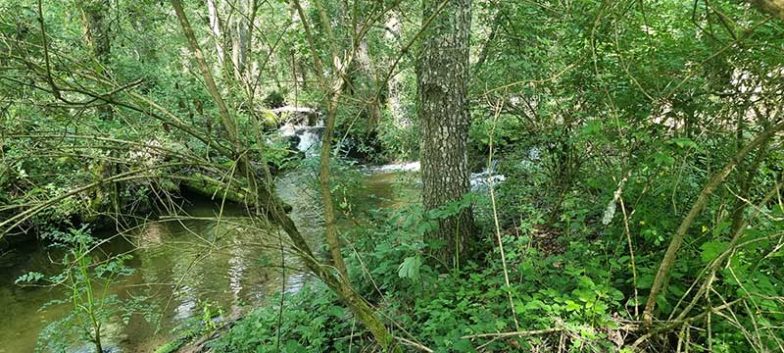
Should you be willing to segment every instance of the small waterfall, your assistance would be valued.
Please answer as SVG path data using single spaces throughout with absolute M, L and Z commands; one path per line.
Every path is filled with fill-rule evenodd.
M 317 155 L 321 142 L 324 130 L 324 123 L 323 118 L 319 112 L 315 109 L 307 107 L 284 106 L 271 111 L 278 116 L 279 122 L 279 126 L 278 130 L 281 135 L 289 138 L 293 146 L 307 156 L 312 156 Z
M 494 160 L 490 166 L 482 171 L 478 173 L 472 173 L 470 177 L 471 191 L 487 191 L 490 186 L 494 186 L 504 181 L 505 181 L 506 177 L 501 174 L 497 174 L 496 171 L 498 161 Z
M 476 173 L 472 173 L 470 177 L 471 191 L 486 191 L 490 185 L 494 186 L 506 180 L 505 176 L 500 174 L 496 174 L 487 170 L 483 170 L 482 172 Z
M 317 155 L 320 147 L 324 128 L 323 126 L 309 127 L 311 126 L 298 129 L 295 134 L 299 139 L 297 146 L 297 150 L 304 152 L 308 156 Z

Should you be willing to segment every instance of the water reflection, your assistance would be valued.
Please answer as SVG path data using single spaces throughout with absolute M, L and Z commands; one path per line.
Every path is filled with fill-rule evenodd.
M 257 218 L 245 217 L 245 210 L 228 208 L 221 212 L 214 202 L 192 202 L 184 207 L 187 212 L 149 222 L 137 229 L 115 236 L 101 247 L 100 252 L 108 255 L 130 253 L 135 257 L 129 264 L 137 271 L 113 285 L 112 292 L 125 299 L 147 297 L 146 302 L 157 306 L 155 312 L 160 313 L 160 320 L 151 324 L 139 316 L 132 317 L 128 325 L 119 325 L 119 317 L 112 323 L 107 345 L 119 348 L 125 353 L 152 352 L 159 345 L 174 337 L 172 330 L 195 317 L 200 319 L 205 302 L 229 316 L 237 315 L 268 300 L 270 294 L 285 288 L 286 294 L 299 291 L 309 278 L 290 249 L 281 250 L 281 244 L 286 245 L 285 235 Z M 0 353 L 33 352 L 37 335 L 45 325 L 64 316 L 70 310 L 67 305 L 54 306 L 39 310 L 49 300 L 62 298 L 61 289 L 37 288 L 21 288 L 13 284 L 17 277 L 32 270 L 53 275 L 61 270 L 50 261 L 63 255 L 56 250 L 32 244 L 0 257 L 0 316 L 8 320 L 0 335 Z M 313 175 L 302 175 L 279 179 L 278 190 L 282 198 L 294 207 L 291 216 L 314 248 L 318 248 L 323 230 L 317 192 L 306 187 L 313 184 L 302 179 Z M 356 210 L 368 210 L 398 206 L 403 202 L 412 202 L 414 197 L 401 198 L 393 186 L 397 178 L 389 173 L 367 176 L 363 196 Z M 343 226 L 356 226 L 356 222 L 344 222 Z

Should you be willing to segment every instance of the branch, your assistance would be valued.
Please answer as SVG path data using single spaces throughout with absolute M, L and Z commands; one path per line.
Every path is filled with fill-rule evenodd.
M 750 152 L 765 143 L 779 132 L 784 129 L 784 122 L 781 122 L 758 135 L 757 137 L 735 154 L 731 160 L 718 172 L 713 175 L 706 184 L 689 212 L 679 226 L 670 243 L 655 277 L 643 314 L 643 318 L 647 325 L 651 324 L 656 303 L 656 298 L 666 287 L 665 283 L 668 277 L 670 270 L 675 262 L 677 253 L 684 240 L 687 233 L 715 190 L 723 183 L 726 178 L 733 170 L 745 157 Z
M 239 144 L 237 128 L 219 91 L 209 68 L 190 24 L 183 8 L 181 0 L 170 0 L 174 9 L 190 48 L 193 52 L 198 65 L 205 81 L 209 93 L 217 105 L 222 122 L 228 133 L 229 138 L 231 139 L 236 153 L 239 149 Z
M 460 337 L 464 339 L 481 338 L 495 338 L 518 337 L 525 337 L 534 336 L 552 333 L 560 332 L 565 329 L 560 327 L 556 327 L 554 328 L 544 329 L 540 330 L 518 331 L 511 332 L 493 333 L 489 333 L 469 335 L 464 336 Z

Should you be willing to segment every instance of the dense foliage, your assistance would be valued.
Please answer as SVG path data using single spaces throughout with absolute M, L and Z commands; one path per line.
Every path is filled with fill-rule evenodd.
M 87 224 L 123 231 L 152 217 L 176 214 L 183 200 L 197 195 L 242 206 L 248 217 L 270 219 L 289 235 L 288 250 L 300 255 L 314 279 L 299 292 L 279 294 L 204 345 L 214 352 L 365 351 L 379 349 L 446 352 L 633 352 L 773 352 L 784 346 L 784 195 L 784 13 L 778 1 L 472 1 L 468 91 L 468 164 L 480 182 L 462 198 L 433 210 L 417 205 L 370 211 L 354 204 L 369 192 L 361 187 L 362 165 L 416 160 L 424 151 L 417 77 L 429 68 L 418 67 L 431 23 L 442 23 L 422 14 L 420 1 L 255 1 L 206 0 L 184 4 L 190 28 L 168 2 L 116 0 L 8 0 L 0 4 L 0 233 L 3 244 L 34 238 L 66 248 L 62 274 L 49 278 L 32 271 L 20 282 L 68 286 L 75 309 L 65 320 L 89 321 L 87 340 L 100 344 L 100 323 L 121 316 L 119 298 L 94 296 L 91 288 L 126 273 L 125 256 L 92 256 L 99 241 L 83 231 Z M 287 172 L 314 176 L 300 188 L 323 191 L 312 207 L 325 210 L 326 248 L 315 255 L 298 240 L 274 193 L 274 178 Z M 429 237 L 447 219 L 472 209 L 477 227 L 471 253 L 453 266 L 432 255 L 448 245 Z M 325 155 L 302 143 L 327 130 Z M 219 331 L 211 312 L 202 319 L 203 335 Z M 333 233 L 332 202 L 343 225 Z M 439 1 L 422 0 L 432 9 L 443 10 Z M 411 180 L 401 175 L 401 184 L 411 189 Z

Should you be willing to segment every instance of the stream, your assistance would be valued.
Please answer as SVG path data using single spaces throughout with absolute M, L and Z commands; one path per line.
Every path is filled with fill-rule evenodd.
M 214 314 L 221 313 L 226 317 L 235 317 L 255 306 L 263 305 L 268 298 L 283 289 L 281 261 L 286 264 L 285 290 L 290 293 L 301 288 L 307 277 L 295 256 L 289 253 L 281 254 L 277 228 L 244 216 L 241 209 L 225 208 L 219 221 L 216 216 L 221 206 L 211 201 L 188 201 L 177 214 L 146 222 L 144 226 L 116 236 L 114 232 L 99 234 L 111 238 L 97 250 L 106 254 L 130 253 L 134 258 L 127 264 L 135 270 L 131 276 L 122 278 L 113 284 L 111 292 L 121 297 L 146 296 L 146 302 L 155 304 L 160 317 L 156 324 L 150 324 L 138 315 L 122 326 L 117 318 L 105 326 L 105 346 L 116 352 L 130 353 L 153 352 L 158 346 L 178 336 L 176 329 L 201 318 L 206 304 Z M 67 303 L 42 308 L 47 302 L 63 298 L 62 288 L 22 287 L 13 283 L 20 276 L 32 270 L 49 275 L 60 272 L 60 268 L 49 259 L 61 258 L 62 252 L 34 243 L 18 247 L 0 257 L 0 315 L 6 323 L 0 333 L 0 353 L 33 352 L 39 335 L 48 323 L 64 317 L 70 309 Z M 323 217 L 317 205 L 318 192 L 309 186 L 303 173 L 292 172 L 277 179 L 276 186 L 282 198 L 294 207 L 291 216 L 314 247 L 318 249 L 323 233 Z M 400 184 L 399 180 L 403 174 L 392 171 L 364 173 L 362 179 L 363 194 L 355 202 L 354 210 L 366 210 L 395 207 L 418 200 L 418 192 L 410 181 Z M 88 345 L 76 345 L 69 348 L 69 352 L 90 352 Z M 357 226 L 354 222 L 343 219 L 340 227 Z
M 120 233 L 113 231 L 94 234 L 108 240 L 97 249 L 99 258 L 128 253 L 134 256 L 128 265 L 135 270 L 131 276 L 121 278 L 113 283 L 110 292 L 123 299 L 144 298 L 145 305 L 151 304 L 160 317 L 151 323 L 136 314 L 125 326 L 116 317 L 104 326 L 104 347 L 114 353 L 150 353 L 163 344 L 182 335 L 181 328 L 198 323 L 208 307 L 209 315 L 233 318 L 261 304 L 280 291 L 294 292 L 301 288 L 308 277 L 292 251 L 281 251 L 281 243 L 287 237 L 274 226 L 246 216 L 244 211 L 236 206 L 221 209 L 220 204 L 209 200 L 189 200 L 183 207 L 156 220 L 148 221 L 138 228 Z M 65 298 L 62 288 L 18 286 L 14 280 L 31 271 L 54 275 L 62 271 L 53 261 L 63 257 L 62 251 L 33 243 L 19 246 L 6 253 L 0 253 L 0 315 L 7 323 L 0 332 L 0 353 L 34 352 L 38 338 L 44 339 L 47 325 L 66 316 L 71 308 L 68 304 L 45 305 L 53 300 Z M 360 185 L 352 185 L 350 215 L 338 218 L 338 227 L 344 230 L 362 226 L 363 214 L 371 210 L 397 208 L 420 201 L 419 161 L 371 167 L 358 167 Z M 284 174 L 276 179 L 276 189 L 281 198 L 294 207 L 290 215 L 313 249 L 319 249 L 323 235 L 323 220 L 316 183 L 316 173 L 306 168 Z M 282 118 L 278 133 L 306 156 L 316 156 L 323 130 L 323 118 L 312 108 L 284 107 L 274 112 Z M 471 175 L 471 188 L 480 192 L 490 185 L 504 181 L 504 176 L 485 171 Z M 84 344 L 67 347 L 67 352 L 92 353 L 91 346 Z M 64 337 L 61 331 L 50 335 L 71 342 L 80 342 L 79 337 Z M 286 267 L 285 277 L 280 269 L 282 264 Z

